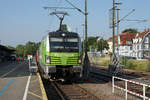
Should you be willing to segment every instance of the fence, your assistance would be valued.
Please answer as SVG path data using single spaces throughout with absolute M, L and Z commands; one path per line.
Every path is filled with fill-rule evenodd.
M 143 100 L 147 100 L 146 99 L 150 100 L 150 98 L 145 95 L 146 94 L 145 91 L 146 90 L 145 87 L 149 87 L 150 89 L 150 85 L 145 84 L 137 82 L 130 80 L 125 79 L 113 76 L 112 79 L 112 91 L 114 94 L 114 88 L 117 88 L 121 90 L 125 91 L 125 100 L 127 100 L 128 96 L 128 92 L 129 93 L 136 96 L 143 98 Z M 141 85 L 143 88 L 143 95 L 139 94 L 135 92 L 133 92 L 129 90 L 128 89 L 128 83 L 132 83 L 136 85 Z M 115 79 L 120 80 L 125 82 L 125 88 L 120 87 L 116 85 L 115 84 Z

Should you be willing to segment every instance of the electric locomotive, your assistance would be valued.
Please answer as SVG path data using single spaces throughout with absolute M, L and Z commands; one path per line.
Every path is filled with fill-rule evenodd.
M 82 65 L 82 55 L 81 40 L 78 34 L 74 32 L 71 32 L 59 30 L 60 31 L 52 32 L 51 32 L 46 36 L 42 39 L 39 50 L 38 51 L 38 56 L 40 68 L 40 70 L 45 78 L 58 79 L 64 78 L 63 79 L 67 78 L 71 79 L 74 77 L 82 77 L 83 66 Z

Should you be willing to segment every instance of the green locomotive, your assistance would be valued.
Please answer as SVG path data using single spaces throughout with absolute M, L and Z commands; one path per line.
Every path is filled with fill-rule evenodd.
M 73 32 L 63 31 L 57 31 L 55 32 L 50 32 L 47 36 L 42 39 L 38 54 L 39 58 L 40 69 L 43 75 L 52 79 L 69 78 L 69 79 L 75 77 L 82 77 L 82 73 L 83 69 L 82 64 L 82 55 L 81 40 L 78 34 Z

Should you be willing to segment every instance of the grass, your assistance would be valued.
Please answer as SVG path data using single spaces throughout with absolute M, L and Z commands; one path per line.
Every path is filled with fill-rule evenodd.
M 97 58 L 97 64 L 101 66 L 108 66 L 110 62 L 110 57 L 103 57 L 101 58 Z
M 126 67 L 124 68 L 131 69 L 142 71 L 150 71 L 150 61 L 146 60 L 126 60 L 126 64 L 125 65 Z
M 126 59 L 120 60 L 120 62 L 122 65 L 126 65 L 125 66 L 126 69 L 130 69 L 142 71 L 150 71 L 150 60 L 135 60 L 124 58 Z M 106 57 L 97 57 L 96 59 L 96 64 L 102 66 L 109 66 L 110 61 L 110 57 L 108 56 Z M 95 63 L 95 62 L 91 62 L 94 63 Z

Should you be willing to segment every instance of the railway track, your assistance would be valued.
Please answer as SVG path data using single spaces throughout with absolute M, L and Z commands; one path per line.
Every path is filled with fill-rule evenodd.
M 109 76 L 103 73 L 103 74 L 96 73 L 94 72 L 90 72 L 90 76 L 95 79 L 100 81 L 109 82 L 112 80 L 112 77 Z
M 93 94 L 88 91 L 80 86 L 79 87 L 78 83 L 72 83 L 68 82 L 70 83 L 59 81 L 47 80 L 43 80 L 43 82 L 47 95 L 48 99 L 51 100 L 101 100 Z
M 141 76 L 138 72 L 138 74 L 133 73 L 135 74 L 125 74 L 119 77 L 122 77 L 120 78 L 131 80 L 137 82 L 146 84 L 150 84 L 150 80 L 149 78 L 150 76 L 146 75 L 144 77 L 143 73 Z M 100 70 L 100 68 L 98 72 L 98 68 L 97 70 L 96 68 L 97 72 L 92 72 L 90 73 L 95 75 L 93 76 L 98 78 L 99 79 L 103 79 L 101 80 L 108 82 L 106 81 L 110 80 L 111 77 L 108 75 L 107 70 Z M 136 84 L 129 82 L 128 85 L 128 87 L 127 87 L 129 91 L 142 95 L 143 95 L 143 86 L 141 85 Z M 115 85 L 119 86 L 120 87 L 125 89 L 125 83 L 124 81 L 116 80 L 115 81 Z M 146 87 L 145 91 L 145 95 L 150 98 L 150 88 L 148 87 Z
M 150 82 L 150 74 L 148 75 L 149 74 L 145 74 L 137 72 L 138 73 L 134 72 L 128 72 L 126 71 L 125 73 L 119 76 L 120 77 L 126 79 L 133 80 L 139 82 L 141 82 L 145 84 L 149 84 Z M 97 69 L 95 70 L 91 70 L 91 73 L 100 74 L 98 75 L 103 75 L 104 77 L 104 75 L 108 77 L 112 77 L 113 76 L 109 75 L 108 70 L 104 69 L 101 69 L 96 67 L 93 69 Z
M 99 99 L 88 91 L 84 89 L 75 83 L 71 83 L 67 84 L 69 83 L 64 83 L 53 81 L 53 83 L 52 83 L 60 97 L 61 97 L 62 100 L 99 100 Z
M 53 100 L 100 100 L 100 99 L 85 89 L 83 88 L 78 85 L 78 83 L 68 83 L 63 83 L 59 81 L 54 81 L 48 80 L 50 81 L 46 81 L 45 84 L 46 92 L 47 90 L 48 99 Z M 112 78 L 108 73 L 107 71 L 101 70 L 103 71 L 98 70 L 93 72 L 91 70 L 90 75 L 91 79 L 93 79 L 92 81 L 94 80 L 98 82 L 98 83 L 104 81 L 102 82 L 111 83 Z M 142 87 L 130 83 L 129 85 L 128 83 L 128 88 L 130 91 L 137 92 L 140 94 L 142 94 Z M 115 83 L 115 85 L 117 85 L 121 87 L 123 87 L 126 85 L 121 81 L 116 80 Z M 128 75 L 124 75 L 120 77 L 123 77 L 121 78 L 135 79 L 138 77 L 134 76 L 136 77 Z M 147 89 L 146 94 L 146 96 L 150 97 L 150 89 Z M 120 97 L 123 96 L 121 93 Z M 79 83 L 80 84 L 82 84 L 82 82 Z M 112 85 L 110 84 L 109 84 L 110 86 Z

